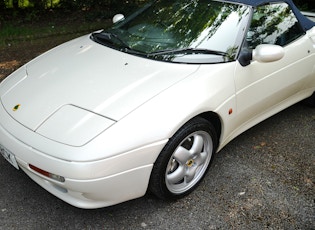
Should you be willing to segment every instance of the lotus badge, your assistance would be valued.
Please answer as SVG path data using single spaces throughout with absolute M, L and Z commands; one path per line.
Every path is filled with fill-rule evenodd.
M 13 111 L 17 111 L 20 107 L 22 105 L 18 104 L 13 107 Z

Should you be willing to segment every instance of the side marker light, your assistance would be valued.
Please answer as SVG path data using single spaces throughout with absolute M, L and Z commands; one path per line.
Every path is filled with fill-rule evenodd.
M 33 165 L 29 164 L 29 167 L 36 172 L 42 175 L 52 179 L 56 180 L 60 182 L 65 182 L 65 178 L 61 176 L 54 174 L 51 173 L 37 167 Z

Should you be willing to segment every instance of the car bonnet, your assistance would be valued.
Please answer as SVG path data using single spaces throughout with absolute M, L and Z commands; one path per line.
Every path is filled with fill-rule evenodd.
M 36 130 L 41 126 L 54 114 L 58 111 L 70 111 L 74 113 L 80 109 L 84 110 L 83 114 L 97 116 L 96 122 L 100 116 L 107 118 L 113 122 L 117 121 L 158 94 L 190 75 L 198 69 L 199 65 L 188 65 L 169 63 L 151 60 L 124 53 L 98 44 L 90 40 L 88 35 L 62 45 L 40 56 L 19 69 L 5 80 L 0 88 L 1 101 L 7 112 L 16 120 L 31 130 Z M 109 125 L 105 122 L 105 126 Z

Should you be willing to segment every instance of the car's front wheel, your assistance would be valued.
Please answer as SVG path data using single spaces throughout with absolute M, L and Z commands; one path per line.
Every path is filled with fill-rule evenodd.
M 217 147 L 217 136 L 214 127 L 205 119 L 197 117 L 187 123 L 180 129 L 173 136 L 166 145 L 155 162 L 151 175 L 149 186 L 151 192 L 160 198 L 165 199 L 177 199 L 182 197 L 193 191 L 202 179 L 207 171 L 211 162 L 212 157 Z

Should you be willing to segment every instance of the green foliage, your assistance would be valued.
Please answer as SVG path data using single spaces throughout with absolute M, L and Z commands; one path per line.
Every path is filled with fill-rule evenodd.
M 310 11 L 315 12 L 315 1 L 313 0 L 293 0 L 293 1 L 297 6 L 300 10 L 306 11 Z
M 76 10 L 85 8 L 94 9 L 102 9 L 109 8 L 118 10 L 122 8 L 127 8 L 123 6 L 133 6 L 131 7 L 137 6 L 149 1 L 150 0 L 125 0 L 121 1 L 115 0 L 102 0 L 104 1 L 98 0 L 0 0 L 0 10 L 2 11 L 9 8 L 13 8 L 17 9 L 18 8 L 22 9 L 27 8 L 36 8 L 40 9 L 55 8 L 61 7 L 68 10 Z M 305 10 L 315 10 L 315 2 L 312 0 L 304 1 L 306 0 L 294 0 L 294 2 L 300 9 Z
M 0 30 L 2 25 L 9 21 L 9 22 L 30 23 L 43 21 L 52 12 L 61 15 L 64 17 L 70 14 L 77 13 L 87 21 L 98 21 L 107 18 L 112 18 L 117 13 L 122 13 L 127 16 L 133 12 L 133 11 L 151 0 L 0 0 Z M 294 0 L 295 4 L 302 10 L 315 12 L 315 0 Z
M 149 0 L 124 0 L 120 1 L 114 0 L 43 0 L 0 0 L 0 23 L 9 21 L 25 23 L 43 21 L 51 11 L 64 17 L 70 14 L 77 13 L 89 21 L 94 21 L 106 18 L 110 18 L 117 13 L 129 14 Z
M 95 22 L 83 23 L 79 21 L 75 22 L 62 23 L 55 20 L 53 20 L 48 23 L 40 24 L 28 24 L 18 25 L 11 22 L 3 24 L 0 33 L 0 48 L 4 46 L 10 45 L 26 41 L 39 41 L 45 38 L 50 37 L 66 37 L 73 38 L 97 30 L 108 27 L 110 25 L 110 21 L 103 21 Z

